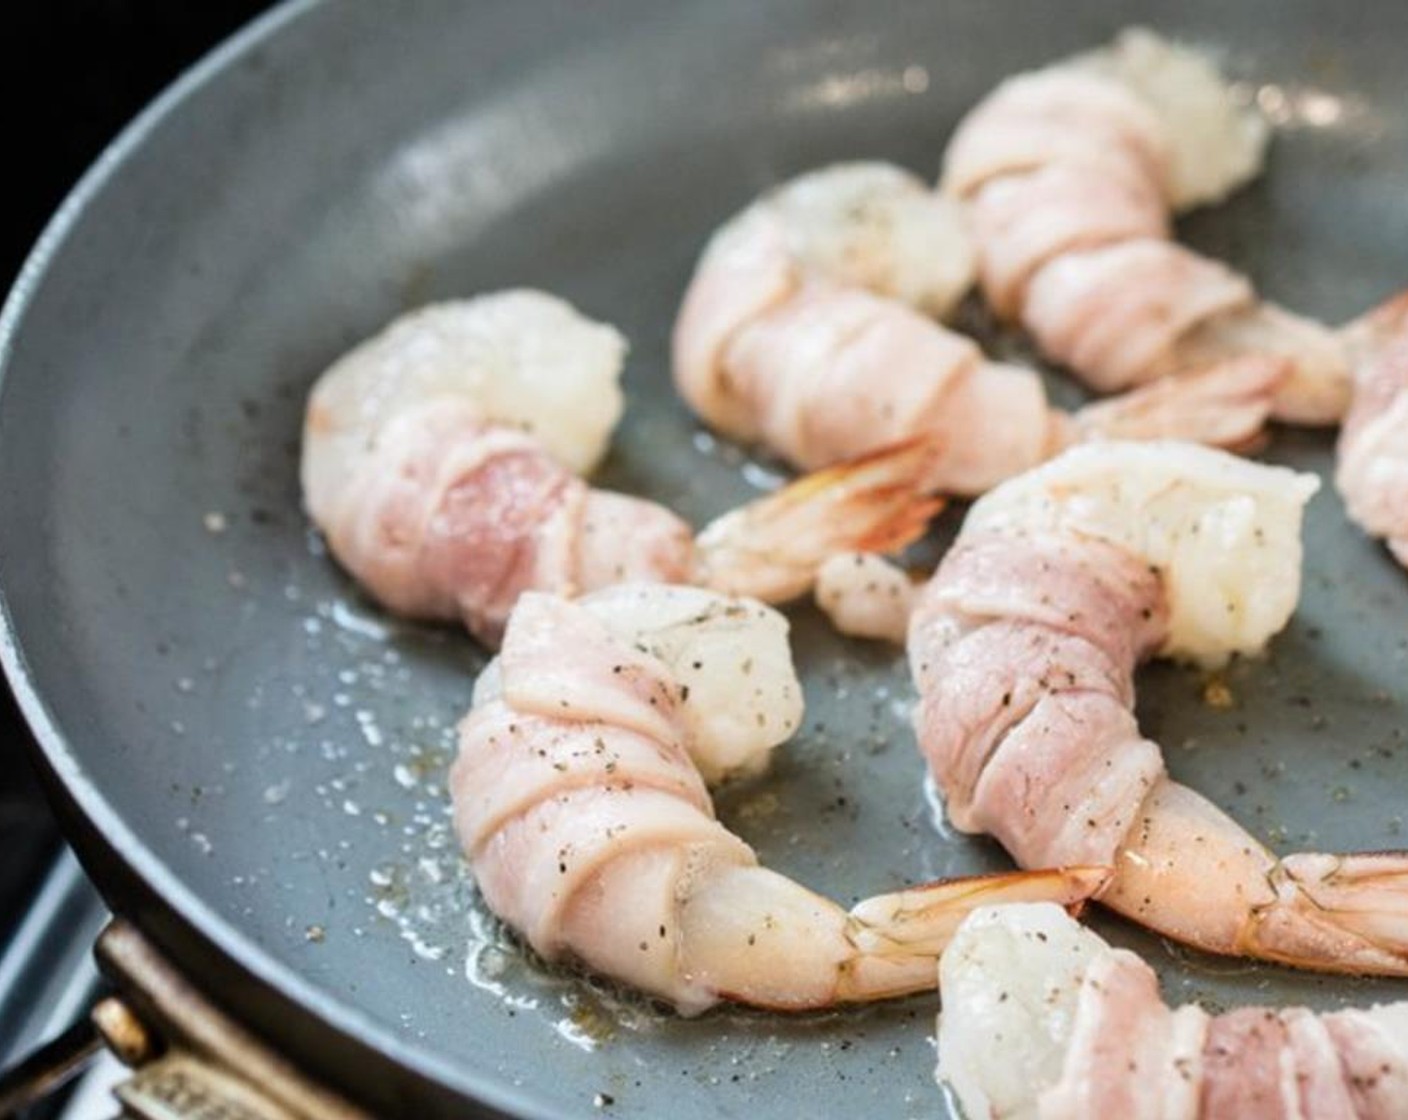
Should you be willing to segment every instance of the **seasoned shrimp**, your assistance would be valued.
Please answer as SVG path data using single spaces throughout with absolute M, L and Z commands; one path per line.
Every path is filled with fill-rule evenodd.
M 748 845 L 717 821 L 700 770 L 715 776 L 758 769 L 801 720 L 801 693 L 786 644 L 787 622 L 761 603 L 697 589 L 645 585 L 615 588 L 574 601 L 538 593 L 523 594 L 510 618 L 499 658 L 477 684 L 474 706 L 460 727 L 460 752 L 450 775 L 455 827 L 487 904 L 547 959 L 572 958 L 695 1014 L 724 999 L 787 1010 L 883 998 L 934 987 L 937 959 L 955 925 L 974 905 L 1013 898 L 1075 904 L 1105 881 L 1103 868 L 992 876 L 907 888 L 861 902 L 849 912 L 759 863 Z
M 1212 1015 L 1194 1004 L 1172 1009 L 1161 1001 L 1156 974 L 1133 953 L 1113 948 L 1056 907 L 1037 903 L 987 907 L 976 911 L 960 925 L 940 964 L 943 1007 L 938 1026 L 939 1078 L 951 1086 L 970 1120 L 1078 1120 L 1101 1116 L 1135 1120 L 1239 1120 L 1264 1117 L 1324 1120 L 1388 1120 L 1408 1114 L 1408 1002 L 1317 1015 L 1304 1008 L 1247 1007 Z
M 1007 80 L 965 117 L 948 147 L 943 174 L 944 191 L 969 204 L 984 292 L 1001 315 L 1023 321 L 1044 351 L 1102 391 L 1121 390 L 1178 372 L 1248 354 L 1280 362 L 1287 373 L 1275 392 L 1273 416 L 1292 423 L 1336 424 L 1350 405 L 1354 360 L 1346 331 L 1335 331 L 1258 298 L 1246 277 L 1170 241 L 1170 211 L 1221 199 L 1260 171 L 1269 130 L 1253 109 L 1241 107 L 1208 60 L 1144 31 L 1132 31 L 1102 50 Z
M 430 619 L 460 619 L 480 638 L 493 642 L 518 596 L 529 588 L 570 594 L 620 581 L 703 582 L 776 600 L 803 593 L 823 559 L 839 550 L 898 549 L 919 534 L 938 505 L 917 495 L 912 482 L 936 451 L 917 442 L 806 479 L 724 517 L 695 540 L 689 527 L 672 512 L 652 502 L 590 488 L 577 476 L 600 461 L 622 408 L 618 382 L 626 345 L 620 335 L 543 292 L 513 291 L 423 309 L 403 317 L 335 363 L 314 386 L 306 414 L 302 468 L 305 503 L 339 561 L 381 602 L 398 613 Z
M 814 600 L 838 633 L 904 645 L 910 615 L 917 599 L 917 588 L 909 575 L 876 551 L 834 554 L 815 571 Z M 1231 363 L 1218 372 L 1215 385 L 1196 375 L 1181 379 L 1172 409 L 1187 421 L 1198 423 L 1207 443 L 1236 450 L 1240 439 L 1261 423 L 1255 417 L 1264 414 L 1264 365 L 1250 361 L 1238 364 L 1246 385 L 1246 394 L 1239 403 L 1229 393 L 1239 368 Z M 1169 434 L 1153 422 L 1156 400 L 1173 386 L 1168 380 L 1148 385 L 1143 391 L 1086 406 L 1078 418 L 1109 439 L 1132 438 L 1153 440 Z M 1144 398 L 1130 414 L 1133 398 Z
M 812 469 L 864 454 L 899 440 L 923 436 L 935 439 L 941 450 L 920 485 L 943 493 L 973 495 L 1050 457 L 1072 442 L 1106 438 L 1187 438 L 1239 445 L 1255 435 L 1266 419 L 1272 392 L 1284 374 L 1283 362 L 1261 358 L 1209 366 L 1196 385 L 1176 384 L 1134 393 L 1116 404 L 1069 414 L 1050 408 L 1040 377 L 1032 369 L 987 361 L 973 341 L 934 322 L 968 286 L 972 253 L 952 206 L 908 173 L 884 163 L 824 167 L 779 186 L 727 223 L 706 248 L 685 296 L 673 335 L 674 378 L 683 397 L 707 423 L 734 439 L 761 444 L 799 468 Z M 1209 410 L 1220 417 L 1215 429 L 1202 423 Z
M 1316 479 L 1189 445 L 1113 444 L 1079 449 L 990 493 L 976 504 L 911 618 L 908 650 L 921 701 L 916 721 L 919 741 L 957 828 L 996 835 L 1023 867 L 1072 863 L 1111 864 L 1116 873 L 1099 900 L 1142 925 L 1211 952 L 1246 955 L 1324 971 L 1408 975 L 1408 853 L 1275 856 L 1211 803 L 1167 777 L 1159 747 L 1140 735 L 1132 710 L 1134 666 L 1154 654 L 1216 665 L 1232 654 L 1257 654 L 1288 619 L 1300 593 L 1300 510 L 1319 485 Z

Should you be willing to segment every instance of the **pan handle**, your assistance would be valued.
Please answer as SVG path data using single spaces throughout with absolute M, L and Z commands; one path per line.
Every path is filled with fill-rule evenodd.
M 132 1076 L 115 1087 L 114 1092 L 123 1105 L 123 1116 L 138 1120 L 198 1120 L 216 1116 L 226 1120 L 315 1120 L 310 1114 L 288 1110 L 215 1061 L 200 1058 L 175 1046 L 159 1047 L 144 1025 L 121 999 L 107 996 L 86 1015 L 0 1076 L 0 1118 L 9 1118 L 51 1096 L 84 1068 L 105 1047 L 133 1071 Z
M 87 1014 L 0 1077 L 0 1118 L 8 1117 L 58 1090 L 105 1047 L 133 1072 L 113 1090 L 127 1118 L 145 1120 L 371 1120 L 366 1114 L 311 1081 L 219 1010 L 213 1008 L 130 924 L 115 918 L 97 939 L 96 956 L 120 994 L 100 999 Z
M 133 1070 L 133 1075 L 114 1090 L 128 1115 L 143 1120 L 194 1120 L 216 1116 L 226 1120 L 371 1120 L 367 1115 L 312 1081 L 241 1026 L 211 1005 L 133 926 L 117 918 L 100 935 L 95 952 L 101 966 L 123 998 L 122 1013 L 97 1024 L 106 1042 Z

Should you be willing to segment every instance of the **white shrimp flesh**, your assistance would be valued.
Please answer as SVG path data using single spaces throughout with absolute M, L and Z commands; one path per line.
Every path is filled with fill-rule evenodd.
M 850 636 L 884 641 L 899 645 L 903 644 L 918 591 L 917 584 L 903 568 L 875 553 L 847 553 L 834 556 L 819 569 L 815 589 L 815 601 L 837 631 Z

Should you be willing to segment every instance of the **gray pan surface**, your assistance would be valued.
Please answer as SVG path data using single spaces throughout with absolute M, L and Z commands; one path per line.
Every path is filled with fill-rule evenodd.
M 448 833 L 443 780 L 451 732 L 484 655 L 462 634 L 393 625 L 366 604 L 321 551 L 300 514 L 295 470 L 303 393 L 328 361 L 397 312 L 422 301 L 522 284 L 547 287 L 630 336 L 629 408 L 603 479 L 704 519 L 757 492 L 770 469 L 704 437 L 668 386 L 666 334 L 696 253 L 712 228 L 767 184 L 825 160 L 881 156 L 931 174 L 957 116 L 1003 75 L 1102 41 L 1130 18 L 1115 5 L 996 3 L 483 3 L 367 1 L 294 4 L 252 28 L 178 84 L 100 162 L 46 234 L 5 313 L 0 430 L 0 576 L 8 625 L 4 652 L 75 838 L 105 890 L 203 983 L 301 1061 L 395 1116 L 465 1115 L 464 1097 L 527 1116 L 942 1115 L 931 1077 L 934 998 L 790 1019 L 728 1010 L 687 1022 L 528 961 L 480 910 Z M 1198 673 L 1159 665 L 1141 674 L 1140 715 L 1179 775 L 1284 849 L 1402 846 L 1408 778 L 1408 578 L 1348 524 L 1328 490 L 1310 508 L 1304 605 L 1266 659 L 1230 668 L 1231 711 L 1208 706 Z M 1408 7 L 1181 1 L 1143 6 L 1140 20 L 1215 49 L 1282 122 L 1267 176 L 1228 205 L 1186 221 L 1194 245 L 1227 256 L 1288 305 L 1338 322 L 1408 283 Z M 994 845 L 937 830 L 905 715 L 910 691 L 898 656 L 831 637 L 808 608 L 793 613 L 811 712 L 767 780 L 721 797 L 722 814 L 775 866 L 845 901 L 932 876 L 1008 866 Z M 1106 932 L 1159 964 L 1172 1000 L 1299 1001 L 1322 1007 L 1408 996 L 1404 984 L 1319 978 L 1194 956 L 1105 919 Z M 1282 433 L 1270 457 L 1325 473 L 1329 436 Z

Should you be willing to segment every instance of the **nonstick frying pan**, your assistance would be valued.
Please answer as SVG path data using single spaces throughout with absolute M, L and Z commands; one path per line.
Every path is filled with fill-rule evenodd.
M 666 334 L 696 253 L 711 229 L 768 183 L 827 160 L 878 156 L 931 175 L 957 116 L 1003 75 L 1103 41 L 1131 18 L 1126 5 L 957 2 L 702 4 L 345 0 L 291 5 L 258 22 L 180 81 L 104 155 L 45 233 L 4 312 L 0 441 L 0 560 L 6 668 L 39 739 L 42 765 L 71 837 L 103 893 L 207 993 L 311 1072 L 384 1115 L 656 1116 L 936 1115 L 944 1106 L 931 1080 L 933 997 L 795 1018 L 723 1010 L 689 1022 L 531 961 L 481 911 L 448 833 L 443 780 L 451 732 L 484 654 L 460 633 L 395 625 L 366 603 L 325 555 L 300 514 L 295 468 L 302 399 L 313 377 L 347 346 L 414 303 L 515 285 L 547 287 L 630 336 L 629 408 L 603 479 L 704 519 L 757 492 L 773 469 L 703 435 L 669 389 Z M 1349 524 L 1328 491 L 1311 506 L 1304 606 L 1267 658 L 1228 669 L 1233 709 L 1207 706 L 1198 673 L 1157 665 L 1141 675 L 1140 715 L 1175 771 L 1281 847 L 1400 847 L 1408 776 L 1408 579 Z M 1395 5 L 1144 4 L 1139 20 L 1217 50 L 1281 124 L 1267 176 L 1224 207 L 1190 217 L 1183 232 L 1197 247 L 1229 257 L 1289 306 L 1339 321 L 1408 283 L 1408 10 Z M 936 821 L 907 724 L 908 682 L 893 651 L 838 640 L 802 607 L 793 618 L 810 707 L 805 728 L 764 782 L 724 794 L 720 811 L 775 866 L 846 901 L 923 878 L 1007 866 L 993 844 L 950 834 Z M 1179 952 L 1112 921 L 1105 931 L 1161 965 L 1170 998 L 1342 1005 L 1405 995 L 1394 983 L 1317 978 Z M 1281 432 L 1269 457 L 1326 472 L 1330 435 Z M 957 527 L 957 510 L 938 526 L 935 551 Z M 1016 340 L 987 331 L 989 345 L 1010 353 Z

